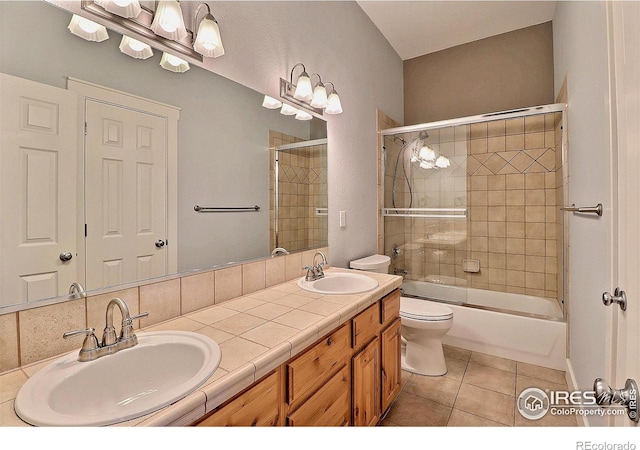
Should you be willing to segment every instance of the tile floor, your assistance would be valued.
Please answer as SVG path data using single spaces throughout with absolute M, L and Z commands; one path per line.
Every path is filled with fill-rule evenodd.
M 576 416 L 553 416 L 549 414 L 537 421 L 526 420 L 516 409 L 516 401 L 519 394 L 528 387 L 553 390 L 567 390 L 564 372 L 453 347 L 444 346 L 448 373 L 441 377 L 426 377 L 403 371 L 402 391 L 380 424 L 384 426 L 464 426 L 468 427 L 487 426 L 577 426 Z

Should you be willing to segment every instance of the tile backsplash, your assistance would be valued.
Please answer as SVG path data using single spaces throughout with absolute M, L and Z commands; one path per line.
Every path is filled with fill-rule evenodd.
M 196 273 L 178 275 L 159 281 L 146 281 L 130 287 L 87 297 L 0 315 L 0 373 L 43 360 L 80 347 L 83 338 L 64 340 L 61 335 L 66 331 L 94 327 L 99 340 L 104 326 L 106 306 L 111 298 L 120 297 L 126 302 L 132 315 L 146 311 L 150 315 L 135 322 L 134 328 L 146 327 L 254 292 L 304 275 L 303 266 L 311 262 L 316 251 L 322 251 L 329 257 L 329 249 L 324 247 L 311 250 L 268 258 Z M 114 324 L 119 324 L 121 320 L 117 307 L 114 313 Z

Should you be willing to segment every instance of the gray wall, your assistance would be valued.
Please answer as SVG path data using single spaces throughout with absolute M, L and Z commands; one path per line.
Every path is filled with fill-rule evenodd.
M 409 125 L 545 104 L 553 103 L 553 46 L 551 21 L 542 24 L 491 37 L 404 61 L 405 124 Z
M 601 218 L 564 216 L 568 222 L 570 239 L 569 246 L 569 358 L 579 390 L 591 390 L 595 377 L 605 377 L 608 371 L 605 365 L 605 318 L 607 313 L 600 300 L 601 293 L 616 287 L 611 279 L 611 205 L 609 105 L 606 2 L 558 2 L 554 22 L 555 86 L 556 94 L 561 88 L 566 76 L 568 99 L 569 176 L 569 201 L 578 205 L 589 205 L 602 202 L 606 211 Z M 589 425 L 604 425 L 604 418 L 588 417 Z

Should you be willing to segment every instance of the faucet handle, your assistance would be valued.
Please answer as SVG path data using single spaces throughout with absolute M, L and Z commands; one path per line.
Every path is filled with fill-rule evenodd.
M 81 351 L 87 351 L 95 349 L 99 347 L 97 338 L 94 333 L 95 331 L 94 327 L 90 327 L 86 329 L 68 331 L 63 334 L 63 339 L 69 339 L 69 338 L 81 335 L 85 335 Z
M 147 312 L 143 312 L 129 318 L 131 321 L 145 317 L 146 317 L 150 314 Z
M 128 318 L 123 319 L 122 324 L 121 330 L 120 339 L 127 339 L 131 338 L 135 336 L 133 332 L 133 320 L 141 318 L 146 317 L 150 314 L 147 312 L 143 312 Z
M 302 268 L 307 271 L 305 278 L 305 281 L 314 281 L 315 279 L 315 267 L 313 266 L 306 266 Z

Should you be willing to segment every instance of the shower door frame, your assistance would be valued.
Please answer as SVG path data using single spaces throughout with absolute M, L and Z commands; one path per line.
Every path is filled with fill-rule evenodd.
M 504 120 L 551 113 L 561 113 L 562 131 L 561 150 L 563 189 L 562 190 L 562 205 L 569 205 L 568 193 L 569 183 L 567 124 L 568 126 L 567 113 L 568 105 L 564 103 L 550 104 L 495 112 L 459 118 L 449 119 L 420 124 L 385 129 L 380 131 L 381 139 L 380 144 L 383 148 L 378 150 L 384 155 L 385 137 L 399 134 L 412 133 L 450 127 L 468 125 L 496 120 Z M 568 249 L 569 238 L 568 234 L 570 218 L 567 214 L 564 219 L 563 231 L 562 260 L 561 268 L 562 272 L 561 300 L 563 321 L 567 319 L 568 292 L 567 288 L 568 284 L 567 279 L 569 258 Z M 383 187 L 381 203 L 382 207 L 382 217 L 405 217 L 405 215 L 385 213 L 386 208 L 384 204 L 384 195 L 386 188 L 384 183 L 386 166 L 382 164 L 382 172 Z M 473 306 L 481 309 L 485 308 L 481 306 Z M 386 236 L 383 229 L 382 235 Z M 526 313 L 519 313 L 526 316 Z

